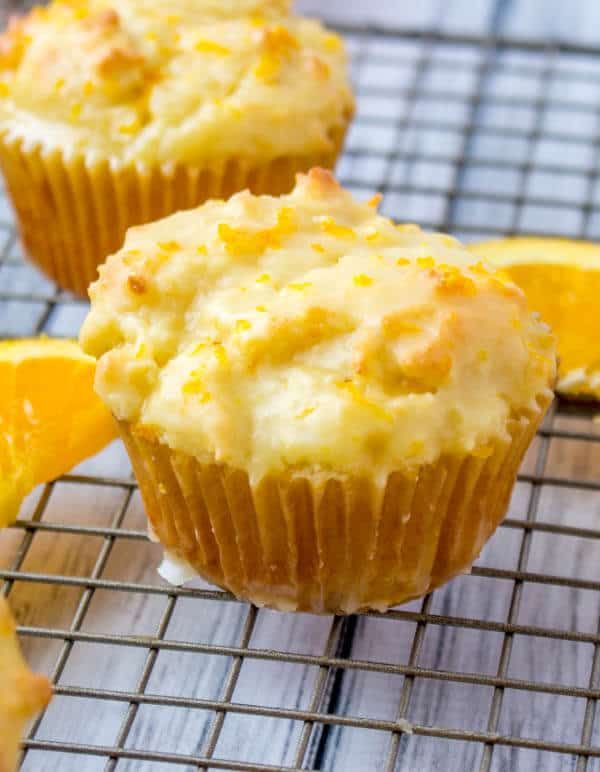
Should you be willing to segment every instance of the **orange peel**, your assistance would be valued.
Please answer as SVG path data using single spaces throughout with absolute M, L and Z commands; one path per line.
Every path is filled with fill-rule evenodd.
M 468 247 L 491 265 L 502 269 L 526 294 L 529 304 L 553 330 L 557 340 L 559 361 L 557 392 L 567 397 L 600 400 L 600 245 L 591 242 L 556 238 L 515 237 L 472 244 Z
M 75 341 L 39 338 L 0 342 L 0 527 L 6 526 L 16 518 L 21 501 L 36 485 L 55 479 L 89 456 L 96 453 L 116 436 L 113 418 L 93 391 L 95 360 L 84 354 Z
M 27 666 L 20 651 L 15 631 L 15 625 L 7 601 L 0 595 L 0 770 L 7 772 L 15 771 L 21 736 L 26 722 L 49 703 L 52 693 L 50 682 L 43 676 L 32 673 Z

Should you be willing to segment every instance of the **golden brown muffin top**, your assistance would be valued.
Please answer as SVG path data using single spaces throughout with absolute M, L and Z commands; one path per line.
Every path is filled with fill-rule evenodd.
M 92 307 L 80 337 L 85 351 L 99 358 L 96 387 L 114 414 L 179 450 L 248 470 L 255 477 L 279 470 L 306 467 L 344 472 L 381 471 L 431 462 L 444 453 L 489 453 L 489 442 L 505 437 L 508 417 L 535 408 L 537 396 L 547 396 L 555 374 L 555 350 L 549 329 L 529 312 L 523 293 L 500 273 L 486 266 L 452 237 L 424 232 L 415 225 L 397 225 L 376 213 L 375 203 L 358 203 L 329 173 L 316 169 L 299 177 L 293 193 L 279 198 L 243 193 L 130 230 L 122 249 L 100 268 L 100 278 L 91 288 Z
M 315 21 L 289 15 L 284 0 L 244 0 L 223 3 L 212 0 L 119 0 L 53 0 L 48 7 L 34 9 L 26 16 L 14 19 L 0 39 L 0 129 L 33 144 L 97 158 L 143 163 L 178 161 L 200 165 L 212 160 L 239 157 L 263 160 L 289 154 L 330 151 L 333 128 L 344 124 L 353 107 L 343 42 Z

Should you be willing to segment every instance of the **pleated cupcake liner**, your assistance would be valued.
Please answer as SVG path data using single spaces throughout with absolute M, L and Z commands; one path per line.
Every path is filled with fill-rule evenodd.
M 520 464 L 547 406 L 540 403 L 540 411 L 512 418 L 508 425 L 510 441 L 495 443 L 486 455 L 447 456 L 409 472 L 391 472 L 383 488 L 367 477 L 337 476 L 292 473 L 268 476 L 253 486 L 245 472 L 222 464 L 204 463 L 190 455 L 174 451 L 123 421 L 119 428 L 133 465 L 152 529 L 169 552 L 191 566 L 200 576 L 255 604 L 285 610 L 346 614 L 367 609 L 383 610 L 426 593 L 469 568 L 505 514 Z
M 227 198 L 246 187 L 256 194 L 278 195 L 289 192 L 294 186 L 296 174 L 317 166 L 333 168 L 342 148 L 348 122 L 331 129 L 332 148 L 325 152 L 280 157 L 263 163 L 234 158 L 195 167 L 178 164 L 163 164 L 150 168 L 139 165 L 118 165 L 109 161 L 91 162 L 82 156 L 67 156 L 58 150 L 49 151 L 6 133 L 0 136 L 0 164 L 15 211 L 21 239 L 30 258 L 41 270 L 61 287 L 81 296 L 86 296 L 89 284 L 97 278 L 97 267 L 122 245 L 127 228 L 158 219 L 179 210 L 194 207 L 211 198 Z

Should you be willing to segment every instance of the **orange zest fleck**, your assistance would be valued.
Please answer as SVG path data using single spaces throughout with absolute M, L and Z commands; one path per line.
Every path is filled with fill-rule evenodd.
M 393 323 L 388 325 L 389 329 L 393 330 L 393 334 L 397 336 L 404 334 L 418 334 L 423 332 L 423 327 L 417 323 L 406 320 L 396 319 Z
M 253 12 L 249 17 L 250 23 L 255 27 L 259 28 L 264 26 L 266 22 L 265 18 L 263 14 L 259 12 Z
M 302 419 L 313 413 L 316 409 L 315 407 L 308 407 L 299 412 L 296 416 L 297 419 Z
M 319 221 L 323 232 L 335 238 L 352 240 L 356 238 L 356 234 L 352 228 L 340 224 L 330 217 L 325 217 Z
M 261 44 L 262 52 L 253 70 L 256 77 L 267 82 L 275 80 L 279 74 L 282 65 L 285 60 L 289 59 L 293 52 L 300 47 L 297 38 L 293 35 L 282 25 L 277 25 L 265 30 Z
M 312 282 L 295 282 L 297 283 L 292 283 L 288 284 L 288 288 L 294 290 L 298 291 L 302 291 L 312 286 Z
M 232 256 L 237 257 L 248 257 L 263 254 L 269 245 L 270 235 L 267 230 L 259 230 L 253 231 L 247 228 L 231 226 L 225 223 L 218 224 L 218 233 L 219 237 L 224 244 L 227 252 Z
M 120 133 L 127 134 L 133 134 L 139 131 L 141 125 L 138 119 L 136 118 L 131 121 L 131 122 L 127 124 L 123 124 L 119 125 L 118 129 Z
M 340 389 L 346 391 L 355 403 L 367 409 L 375 416 L 388 422 L 393 422 L 393 416 L 389 412 L 373 401 L 367 398 L 355 383 L 350 380 L 335 381 L 335 385 Z
M 181 250 L 181 245 L 179 242 L 172 240 L 173 241 L 162 242 L 158 242 L 158 247 L 162 250 L 168 252 L 175 252 Z
M 269 54 L 262 54 L 254 68 L 253 72 L 257 78 L 266 82 L 270 82 L 274 81 L 280 70 L 280 59 Z
M 184 384 L 182 388 L 182 392 L 187 395 L 196 397 L 197 401 L 202 404 L 211 400 L 211 394 L 204 387 L 199 370 L 195 370 L 190 373 L 190 377 Z
M 234 257 L 241 257 L 260 256 L 268 249 L 280 249 L 282 245 L 282 238 L 291 235 L 296 229 L 295 220 L 293 212 L 290 207 L 283 207 L 278 213 L 276 225 L 270 228 L 255 230 L 241 226 L 237 227 L 222 223 L 218 224 L 218 234 L 228 253 Z
M 195 50 L 201 53 L 223 56 L 231 55 L 231 49 L 216 42 L 206 39 L 199 39 L 194 45 Z
M 218 362 L 222 365 L 227 364 L 228 360 L 227 355 L 225 349 L 222 344 L 218 343 L 214 343 L 212 349 L 215 356 Z
M 438 280 L 437 290 L 443 294 L 454 294 L 466 296 L 474 296 L 477 292 L 477 287 L 474 281 L 459 270 L 456 266 L 444 265 L 437 266 Z
M 288 55 L 293 51 L 299 49 L 299 43 L 297 38 L 282 25 L 277 24 L 273 26 L 264 33 L 262 44 L 264 49 L 270 53 L 277 56 L 284 56 Z

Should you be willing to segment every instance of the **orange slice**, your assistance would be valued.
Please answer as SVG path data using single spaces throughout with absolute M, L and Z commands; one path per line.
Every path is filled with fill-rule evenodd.
M 51 697 L 51 685 L 44 676 L 33 674 L 28 668 L 21 654 L 15 632 L 15 626 L 6 600 L 0 595 L 0 769 L 7 772 L 12 772 L 16 767 L 19 745 L 24 726 L 31 717 L 46 706 Z
M 0 527 L 7 525 L 16 517 L 21 499 L 38 484 L 56 478 L 87 457 L 97 452 L 115 436 L 115 428 L 110 414 L 93 391 L 95 360 L 85 355 L 74 341 L 41 338 L 0 342 Z
M 556 335 L 559 355 L 559 370 L 556 390 L 566 396 L 600 400 L 600 245 L 588 242 L 563 239 L 516 237 L 470 245 L 470 249 L 492 265 L 500 267 L 524 290 L 532 309 L 539 312 L 543 320 L 550 325 Z

